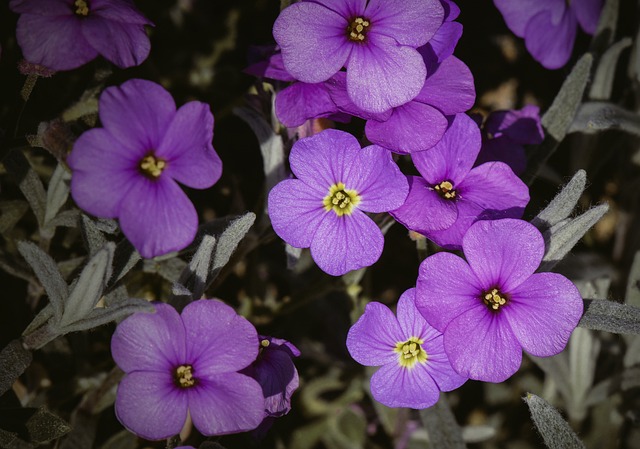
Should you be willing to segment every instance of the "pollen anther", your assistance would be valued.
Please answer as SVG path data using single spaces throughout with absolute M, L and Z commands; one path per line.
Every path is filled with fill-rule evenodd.
M 401 366 L 407 368 L 412 368 L 417 363 L 425 363 L 427 359 L 427 354 L 422 347 L 423 340 L 416 337 L 410 337 L 406 342 L 397 342 L 394 350 L 398 355 L 398 361 Z
M 188 388 L 193 386 L 196 384 L 196 380 L 193 376 L 193 369 L 191 365 L 181 365 L 176 368 L 174 376 L 176 385 L 182 388 Z
M 88 16 L 89 12 L 89 8 L 86 0 L 75 0 L 74 5 L 76 7 L 75 12 L 76 15 L 83 16 Z
M 358 42 L 362 42 L 365 40 L 367 29 L 370 25 L 370 23 L 368 20 L 361 17 L 357 17 L 351 22 L 347 28 L 347 33 L 348 37 L 351 41 Z
M 166 161 L 152 154 L 148 154 L 141 160 L 139 164 L 139 168 L 142 174 L 152 179 L 157 179 L 165 169 L 167 165 Z
M 447 199 L 455 199 L 457 194 L 453 188 L 453 184 L 449 181 L 442 181 L 441 183 L 434 186 L 434 188 L 442 198 Z
M 496 311 L 502 307 L 507 304 L 507 298 L 505 294 L 500 293 L 498 289 L 495 288 L 490 291 L 485 293 L 482 299 L 485 305 L 487 305 L 491 310 Z
M 351 214 L 353 209 L 360 201 L 360 197 L 355 190 L 346 189 L 344 183 L 340 182 L 330 187 L 328 195 L 323 200 L 323 204 L 326 211 L 332 210 L 339 216 Z

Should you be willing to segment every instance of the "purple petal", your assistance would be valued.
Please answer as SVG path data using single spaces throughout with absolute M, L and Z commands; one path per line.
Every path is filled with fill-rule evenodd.
M 279 51 L 267 57 L 269 58 L 265 61 L 261 61 L 251 65 L 244 70 L 244 72 L 253 75 L 257 77 L 261 77 L 284 81 L 294 81 L 295 79 L 286 70 L 282 59 L 282 55 Z
M 104 127 L 118 140 L 128 148 L 143 150 L 154 150 L 158 148 L 166 131 L 170 125 L 176 112 L 176 108 L 173 98 L 162 86 L 150 81 L 139 79 L 132 79 L 119 86 L 109 87 L 101 94 L 99 108 L 100 119 Z
M 371 120 L 367 121 L 365 129 L 367 137 L 370 141 L 397 153 L 404 154 L 421 152 L 429 149 L 439 142 L 448 126 L 447 120 L 441 112 L 431 106 L 414 101 L 395 108 L 388 120 L 384 121 Z
M 57 71 L 74 69 L 94 59 L 99 54 L 87 41 L 82 35 L 81 28 L 81 21 L 75 16 L 46 16 L 31 14 L 22 14 L 18 20 L 16 32 L 16 37 L 25 58 L 28 62 L 39 64 Z
M 156 313 L 135 313 L 120 323 L 115 330 L 111 342 L 111 350 L 113 359 L 122 370 L 128 373 L 134 371 L 148 371 L 169 372 L 178 365 L 185 362 L 185 330 L 181 318 L 175 309 L 167 304 L 159 303 L 154 303 Z
M 438 336 L 425 342 L 422 347 L 427 354 L 427 359 L 426 368 L 429 374 L 436 383 L 440 391 L 451 391 L 456 389 L 466 382 L 467 378 L 459 374 L 454 370 L 444 349 L 444 336 L 438 332 Z
M 270 191 L 268 201 L 268 212 L 273 228 L 277 235 L 291 245 L 298 248 L 305 248 L 310 247 L 314 234 L 326 212 L 323 205 L 323 196 L 314 191 L 301 181 L 292 179 L 283 181 L 278 184 Z
M 118 420 L 131 432 L 143 438 L 150 440 L 162 440 L 178 434 L 182 428 L 187 418 L 188 404 L 187 395 L 175 385 L 170 372 L 157 372 L 138 371 L 128 374 L 122 379 L 118 387 L 115 403 L 115 410 Z
M 364 366 L 381 366 L 387 364 L 398 364 L 398 354 L 394 350 L 397 343 L 406 341 L 408 337 L 404 333 L 392 311 L 385 305 L 378 302 L 371 302 L 366 305 L 364 313 L 350 329 L 347 336 L 346 345 L 349 352 L 353 359 Z
M 596 31 L 601 12 L 604 4 L 604 0 L 584 0 L 580 1 L 575 1 L 570 3 L 570 7 L 573 11 L 582 29 L 588 34 L 593 35 Z
M 94 14 L 101 18 L 123 23 L 143 25 L 153 25 L 153 23 L 144 16 L 135 6 L 131 0 L 90 0 L 90 16 Z
M 547 69 L 556 69 L 565 65 L 571 55 L 576 35 L 577 27 L 576 18 L 567 7 L 559 23 L 553 21 L 552 13 L 547 11 L 541 12 L 532 18 L 527 25 L 525 32 L 525 41 L 526 47 L 530 54 Z
M 533 275 L 510 293 L 510 301 L 504 308 L 504 315 L 510 325 L 513 332 L 525 351 L 535 356 L 546 357 L 557 354 L 564 349 L 572 332 L 578 324 L 583 312 L 583 302 L 580 294 L 574 284 L 562 275 L 554 273 L 538 273 Z
M 371 21 L 371 31 L 367 37 L 376 33 L 392 38 L 400 44 L 416 48 L 426 44 L 436 32 L 444 20 L 444 8 L 438 0 L 404 0 L 400 3 L 386 0 L 369 0 L 364 16 Z
M 480 152 L 476 161 L 476 165 L 480 165 L 488 162 L 499 161 L 507 164 L 516 175 L 521 175 L 526 169 L 526 157 L 525 148 L 520 144 L 505 136 L 491 139 L 484 141 Z
M 138 161 L 143 155 L 129 149 L 120 144 L 109 132 L 101 128 L 94 128 L 83 133 L 75 143 L 72 151 L 67 158 L 67 162 L 73 172 L 71 183 L 71 191 L 74 201 L 85 211 L 96 216 L 106 218 L 115 218 L 119 216 L 121 203 L 131 189 L 139 180 L 141 176 L 137 170 Z
M 210 187 L 220 178 L 222 171 L 222 162 L 212 146 L 214 120 L 208 104 L 195 101 L 191 101 L 179 108 L 167 130 L 155 154 L 166 160 L 167 164 L 164 174 L 189 187 L 201 189 Z
M 483 306 L 471 309 L 457 317 L 449 324 L 444 333 L 444 347 L 454 369 L 461 375 L 471 379 L 489 382 L 503 382 L 517 371 L 521 363 L 522 357 L 522 349 L 504 317 L 497 313 L 491 311 L 478 300 Z
M 389 407 L 405 407 L 419 409 L 430 407 L 438 401 L 440 392 L 436 384 L 429 374 L 426 364 L 418 363 L 410 369 L 402 367 L 396 362 L 384 365 L 372 375 L 370 384 L 372 396 L 377 401 Z
M 355 17 L 364 15 L 367 0 L 306 0 L 325 6 L 345 18 Z
M 259 343 L 257 333 L 252 324 L 243 317 L 237 314 L 233 308 L 217 300 L 203 300 L 195 301 L 186 306 L 181 314 L 186 334 L 186 359 L 192 363 L 195 377 L 210 377 L 222 373 L 235 372 L 250 365 L 257 357 Z
M 464 63 L 454 56 L 450 56 L 439 65 L 436 71 L 427 78 L 420 92 L 415 100 L 436 107 L 446 115 L 450 115 L 464 112 L 471 108 L 475 101 L 475 90 L 473 76 L 468 68 Z
M 425 230 L 424 235 L 438 245 L 449 250 L 460 250 L 462 247 L 462 240 L 470 226 L 478 220 L 482 216 L 485 211 L 483 208 L 470 201 L 465 201 L 463 197 L 454 203 L 456 204 L 457 216 L 455 221 L 452 225 L 445 229 L 439 230 Z
M 524 37 L 526 28 L 528 23 L 534 16 L 543 11 L 551 11 L 556 23 L 565 11 L 566 7 L 566 3 L 558 0 L 494 0 L 494 4 L 503 16 L 506 23 L 510 30 L 519 37 Z
M 390 212 L 392 216 L 410 230 L 424 234 L 434 230 L 440 230 L 448 228 L 457 220 L 458 210 L 454 201 L 447 200 L 443 198 L 422 178 L 413 176 L 409 176 L 409 193 L 403 205 L 397 209 Z
M 311 245 L 311 254 L 313 259 L 322 270 L 333 276 L 339 276 L 351 271 L 372 265 L 380 258 L 384 244 L 384 238 L 378 226 L 360 210 L 354 208 L 351 214 L 339 217 L 332 211 L 327 212 L 313 237 Z
M 405 341 L 411 337 L 416 337 L 424 341 L 426 345 L 430 341 L 441 336 L 441 333 L 429 325 L 418 311 L 415 304 L 416 289 L 412 288 L 407 290 L 400 296 L 397 307 L 397 317 L 403 336 L 398 342 Z
M 544 139 L 544 132 L 540 120 L 539 107 L 532 105 L 528 105 L 519 110 L 496 111 L 490 114 L 483 128 L 484 132 L 494 137 L 500 137 L 504 136 L 508 137 L 513 141 L 522 144 L 540 144 Z
M 324 83 L 318 83 L 312 84 L 300 82 L 296 82 L 276 94 L 275 109 L 278 118 L 286 127 L 295 127 L 300 126 L 310 119 L 322 117 L 326 117 L 340 111 L 333 101 Z
M 105 20 L 97 16 L 91 14 L 82 20 L 82 34 L 90 44 L 94 48 L 105 58 L 121 68 L 125 68 L 139 65 L 148 57 L 150 50 L 150 42 L 143 25 L 122 23 L 110 20 Z
M 476 123 L 465 114 L 456 114 L 451 125 L 444 134 L 441 140 L 429 151 L 412 154 L 412 159 L 416 167 L 425 180 L 432 185 L 436 185 L 446 180 L 451 182 L 456 189 L 457 184 L 462 181 L 471 169 L 481 146 L 481 133 Z
M 255 363 L 250 367 L 251 373 L 247 372 L 242 373 L 252 376 L 260 385 L 265 399 L 264 408 L 268 416 L 281 416 L 289 412 L 291 408 L 291 397 L 293 393 L 299 386 L 299 380 L 298 373 L 292 360 L 292 355 L 290 350 L 284 345 L 278 346 L 272 341 L 268 347 L 264 348 Z
M 10 0 L 9 7 L 13 12 L 20 14 L 34 14 L 44 16 L 74 16 L 74 10 L 73 3 L 68 0 Z
M 440 332 L 444 331 L 450 322 L 460 315 L 471 309 L 486 308 L 480 298 L 482 289 L 478 280 L 466 262 L 459 257 L 449 253 L 440 252 L 433 255 L 424 260 L 420 266 L 419 274 L 416 287 L 416 307 L 425 318 L 428 323 Z
M 446 22 L 450 22 L 456 19 L 460 14 L 460 8 L 451 0 L 440 0 L 442 5 L 444 9 L 445 19 Z
M 264 400 L 260 385 L 253 379 L 242 374 L 234 373 L 224 373 L 201 381 L 197 388 L 187 389 L 190 411 L 194 426 L 204 435 L 208 436 L 242 432 L 256 428 L 264 418 Z
M 287 71 L 298 80 L 310 83 L 317 83 L 327 80 L 344 66 L 352 47 L 346 35 L 347 19 L 326 7 L 312 2 L 302 2 L 293 4 L 281 11 L 273 26 L 273 35 L 281 50 L 284 64 Z
M 347 77 L 346 72 L 339 72 L 325 82 L 325 86 L 330 95 L 333 102 L 340 111 L 367 120 L 374 119 L 372 120 L 385 121 L 393 114 L 391 109 L 381 113 L 374 113 L 365 111 L 358 107 L 352 100 L 347 91 Z
M 430 61 L 432 58 L 434 63 L 441 63 L 452 55 L 463 32 L 463 26 L 457 22 L 444 22 L 438 31 L 429 42 L 428 44 L 420 49 L 421 54 L 425 57 L 425 53 L 429 48 L 431 56 L 426 56 Z M 431 64 L 427 63 L 427 67 L 431 67 Z
M 541 233 L 532 225 L 526 221 L 508 218 L 494 221 L 478 221 L 471 226 L 464 237 L 462 246 L 466 258 L 471 268 L 480 281 L 483 289 L 498 288 L 504 292 L 511 292 L 534 273 L 541 261 L 545 250 L 544 240 Z
M 352 189 L 356 190 L 361 197 L 361 201 L 358 205 L 359 209 L 368 212 L 385 212 L 400 207 L 404 202 L 409 190 L 407 180 L 394 161 L 390 152 L 376 145 L 372 145 L 362 149 L 359 153 L 357 158 L 345 174 L 345 182 Z
M 142 178 L 134 184 L 121 204 L 119 220 L 122 230 L 125 235 L 144 258 L 149 258 L 183 249 L 193 241 L 198 227 L 198 217 L 194 206 L 186 195 L 175 182 L 167 176 L 161 176 L 154 181 L 140 176 Z
M 370 33 L 367 37 L 367 42 L 362 45 L 355 45 L 347 62 L 347 89 L 350 97 L 358 107 L 369 112 L 383 112 L 389 109 L 407 103 L 418 95 L 424 83 L 426 76 L 426 68 L 421 55 L 416 49 L 396 44 L 394 40 L 385 36 Z M 397 75 L 402 72 L 401 78 Z

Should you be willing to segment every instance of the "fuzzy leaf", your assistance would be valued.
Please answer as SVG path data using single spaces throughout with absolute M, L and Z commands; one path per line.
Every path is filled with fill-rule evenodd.
M 84 318 L 74 322 L 64 328 L 64 333 L 76 332 L 95 328 L 113 321 L 121 320 L 134 313 L 141 312 L 151 313 L 155 310 L 152 304 L 143 299 L 131 298 L 128 301 L 119 303 L 115 306 L 107 308 L 97 308 L 90 311 L 88 315 Z
M 194 300 L 201 298 L 204 293 L 212 263 L 212 258 L 214 257 L 216 244 L 216 238 L 210 235 L 204 235 L 198 248 L 188 265 L 183 271 L 179 281 L 183 285 L 191 292 Z
M 640 308 L 607 300 L 599 299 L 585 299 L 585 309 L 582 317 L 578 325 L 584 328 L 604 331 L 621 334 L 640 334 Z
M 602 56 L 599 62 L 592 81 L 589 96 L 593 100 L 610 100 L 614 81 L 617 63 L 623 50 L 624 50 L 632 45 L 632 40 L 627 37 L 619 41 L 610 47 Z
M 600 18 L 597 29 L 591 44 L 591 51 L 600 54 L 612 45 L 614 39 L 616 34 L 617 25 L 619 13 L 619 0 L 606 0 L 600 15 Z
M 617 105 L 607 102 L 597 102 L 587 102 L 581 105 L 569 131 L 570 132 L 581 132 L 591 134 L 612 129 L 621 130 L 633 135 L 640 136 L 640 116 Z
M 18 200 L 12 201 L 4 201 L 0 202 L 0 234 L 5 234 L 13 229 L 18 222 L 24 215 L 29 208 L 28 202 Z
M 12 341 L 5 347 L 0 352 L 0 396 L 10 389 L 15 381 L 26 369 L 32 363 L 32 353 L 23 346 L 21 341 L 16 339 Z
M 548 449 L 584 449 L 585 447 L 571 428 L 556 409 L 538 396 L 529 393 L 523 398 L 529 407 L 532 418 Z
M 83 239 L 86 247 L 90 255 L 94 254 L 108 242 L 97 225 L 95 220 L 85 214 L 81 214 L 81 227 Z
M 64 303 L 69 295 L 67 285 L 60 273 L 54 260 L 36 245 L 30 242 L 22 241 L 18 243 L 18 249 L 20 253 L 33 269 L 38 279 L 41 283 L 47 294 L 53 310 L 52 311 L 56 321 L 61 319 L 64 308 Z
M 47 192 L 46 207 L 44 218 L 44 225 L 47 226 L 52 219 L 56 216 L 61 208 L 66 202 L 68 198 L 70 190 L 70 185 L 71 173 L 64 168 L 63 164 L 58 164 L 52 175 Z
M 76 209 L 70 209 L 59 213 L 51 220 L 46 224 L 47 228 L 55 229 L 56 227 L 61 226 L 70 228 L 77 227 L 79 216 L 80 218 L 81 212 Z
M 530 222 L 542 232 L 543 231 L 557 224 L 568 217 L 569 217 L 585 189 L 587 179 L 585 170 L 578 170 L 571 179 L 554 198 L 545 209 L 544 209 Z
M 46 193 L 42 182 L 20 149 L 15 149 L 9 153 L 3 162 L 7 171 L 13 175 L 16 179 L 20 189 L 27 200 L 38 221 L 39 227 L 43 226 L 46 204 Z
M 446 449 L 461 449 L 466 448 L 462 435 L 462 431 L 457 422 L 443 393 L 441 393 L 439 401 L 433 406 L 419 411 L 422 422 L 428 433 L 430 447 Z

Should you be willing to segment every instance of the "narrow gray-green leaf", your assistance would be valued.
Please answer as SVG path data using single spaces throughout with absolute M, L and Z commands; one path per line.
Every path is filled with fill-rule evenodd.
M 97 225 L 95 220 L 85 214 L 81 214 L 81 226 L 82 234 L 85 245 L 90 255 L 94 254 L 107 243 L 107 240 L 100 229 Z
M 53 308 L 50 302 L 38 313 L 27 327 L 23 332 L 22 336 L 30 334 L 40 327 L 44 325 L 49 319 L 53 317 Z
M 536 357 L 527 354 L 532 361 L 548 376 L 552 379 L 563 398 L 570 398 L 572 393 L 571 386 L 569 382 L 570 376 L 570 370 L 568 360 L 564 352 L 551 357 Z
M 592 208 L 583 214 L 573 219 L 561 222 L 557 225 L 553 226 L 543 234 L 545 238 L 546 248 L 545 255 L 538 271 L 542 272 L 551 270 L 559 261 L 563 259 L 594 224 L 608 211 L 609 207 L 606 203 Z
M 640 115 L 627 110 L 617 105 L 607 102 L 597 102 L 587 102 L 581 105 L 568 132 L 581 132 L 591 134 L 608 130 L 620 130 L 640 137 Z
M 587 407 L 586 403 L 589 392 L 593 385 L 597 358 L 600 351 L 600 343 L 590 330 L 582 328 L 576 328 L 571 336 L 568 345 L 568 354 L 570 370 L 570 376 L 569 380 L 571 388 L 571 395 L 564 399 L 568 401 L 567 410 L 569 416 L 573 422 L 580 422 L 586 418 L 587 412 Z
M 53 309 L 53 314 L 57 322 L 61 318 L 64 307 L 64 303 L 68 296 L 68 287 L 61 275 L 54 260 L 36 245 L 30 242 L 24 241 L 18 242 L 18 249 L 21 254 L 33 269 L 38 279 L 41 283 L 47 294 Z
M 81 212 L 77 209 L 69 209 L 71 210 L 66 210 L 59 213 L 51 220 L 45 225 L 48 228 L 54 229 L 59 226 L 71 228 L 77 227 L 79 219 Z
M 165 260 L 143 259 L 143 272 L 149 272 L 156 273 L 168 281 L 172 283 L 179 279 L 182 273 L 188 265 L 185 261 L 177 257 L 175 257 Z
M 128 240 L 124 239 L 117 244 L 113 260 L 113 276 L 107 285 L 107 289 L 110 289 L 121 279 L 142 259 L 140 255 Z
M 204 235 L 198 248 L 188 265 L 183 271 L 178 282 L 186 287 L 191 293 L 194 300 L 201 298 L 204 292 L 207 282 L 209 273 L 212 267 L 214 253 L 216 249 L 216 237 L 209 235 Z
M 542 232 L 547 229 L 557 224 L 561 221 L 570 216 L 577 203 L 585 189 L 587 179 L 585 170 L 578 170 L 571 179 L 554 198 L 531 222 L 535 226 Z
M 59 324 L 62 327 L 66 327 L 75 322 L 84 319 L 95 306 L 103 293 L 104 288 L 111 275 L 112 262 L 115 249 L 115 244 L 109 242 L 91 258 L 82 271 L 64 306 L 64 311 Z
M 600 14 L 600 19 L 593 39 L 591 45 L 591 51 L 598 53 L 602 53 L 611 46 L 615 37 L 619 13 L 619 0 L 606 0 L 606 1 Z
M 640 84 L 640 29 L 639 27 L 635 37 L 633 46 L 631 52 L 631 57 L 629 62 L 628 71 L 629 79 L 634 80 Z
M 631 334 L 640 335 L 640 308 L 629 305 L 601 299 L 585 299 L 585 307 L 583 315 L 578 325 L 588 329 L 599 330 L 621 334 Z
M 32 358 L 32 354 L 30 350 L 25 349 L 21 341 L 16 339 L 12 341 L 0 351 L 0 396 L 10 389 L 13 384 L 17 379 L 26 369 L 31 364 Z
M 630 305 L 640 307 L 640 250 L 635 255 L 632 265 L 629 271 L 629 275 L 627 283 L 626 293 L 625 298 L 625 302 Z
M 593 100 L 610 100 L 618 61 L 623 50 L 624 50 L 632 45 L 632 40 L 627 37 L 617 42 L 605 51 L 598 64 L 590 88 L 589 98 Z
M 210 285 L 217 276 L 219 272 L 227 263 L 240 242 L 247 233 L 253 224 L 256 217 L 253 212 L 248 212 L 243 215 L 233 220 L 217 239 L 218 240 L 213 258 L 213 261 L 207 281 L 207 286 Z
M 25 427 L 30 441 L 38 443 L 44 443 L 59 438 L 71 430 L 69 424 L 57 416 L 51 413 L 44 408 L 40 408 L 25 422 Z
M 285 246 L 285 252 L 287 260 L 287 267 L 290 271 L 294 269 L 298 263 L 302 254 L 302 248 L 293 247 L 287 243 Z
M 28 202 L 17 200 L 13 201 L 4 201 L 0 202 L 0 234 L 4 234 L 10 231 L 24 215 L 29 208 Z
M 71 177 L 71 173 L 64 168 L 63 164 L 59 163 L 54 171 L 49 183 L 46 200 L 46 207 L 44 219 L 44 225 L 46 226 L 58 213 L 61 208 L 67 201 L 69 193 L 69 185 Z
M 420 417 L 429 437 L 430 447 L 441 449 L 462 449 L 466 448 L 462 435 L 462 430 L 456 421 L 447 401 L 445 395 L 441 393 L 439 401 L 434 406 L 420 411 Z
M 46 193 L 42 182 L 20 149 L 15 149 L 9 153 L 3 162 L 7 171 L 15 177 L 20 189 L 27 200 L 38 221 L 39 226 L 42 227 L 44 220 L 46 204 Z
M 541 398 L 530 393 L 523 398 L 529 407 L 530 413 L 538 431 L 543 438 L 546 445 L 549 449 L 584 449 L 585 447 L 575 433 L 557 410 Z
M 96 308 L 90 311 L 86 317 L 75 322 L 63 328 L 64 333 L 76 332 L 90 329 L 98 327 L 113 321 L 118 321 L 125 318 L 134 313 L 142 312 L 147 313 L 151 313 L 155 311 L 154 306 L 144 299 L 131 298 L 125 302 L 121 302 L 114 306 L 106 308 Z

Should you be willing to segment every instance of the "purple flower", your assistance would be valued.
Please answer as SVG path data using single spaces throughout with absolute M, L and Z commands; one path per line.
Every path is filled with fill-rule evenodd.
M 444 10 L 444 21 L 436 33 L 427 44 L 419 49 L 425 61 L 428 73 L 433 72 L 436 66 L 452 55 L 458 42 L 462 35 L 463 29 L 462 24 L 453 21 L 460 15 L 460 9 L 452 0 L 440 0 Z
M 112 338 L 111 347 L 113 357 L 118 366 L 126 373 L 118 387 L 115 408 L 117 417 L 124 426 L 137 435 L 150 440 L 164 439 L 180 433 L 189 413 L 196 428 L 204 435 L 217 435 L 251 430 L 261 423 L 264 411 L 264 400 L 260 386 L 254 379 L 236 372 L 252 363 L 258 354 L 258 337 L 254 327 L 230 307 L 217 300 L 198 300 L 187 305 L 180 316 L 170 305 L 156 303 L 156 314 L 136 313 L 119 324 Z
M 491 162 L 472 168 L 481 146 L 481 135 L 477 124 L 465 114 L 457 114 L 441 141 L 430 150 L 412 154 L 412 160 L 422 177 L 409 176 L 410 191 L 402 207 L 390 212 L 395 218 L 409 229 L 424 235 L 439 245 L 449 249 L 459 249 L 466 231 L 475 221 L 500 218 L 520 218 L 529 200 L 528 188 L 512 171 L 507 165 L 501 162 Z
M 10 0 L 10 8 L 16 13 L 21 14 L 17 26 L 17 40 L 27 61 L 44 66 L 57 71 L 74 69 L 101 55 L 121 68 L 129 67 L 141 64 L 148 56 L 150 49 L 150 43 L 143 26 L 153 24 L 138 11 L 131 0 Z
M 294 247 L 303 248 L 310 247 L 312 257 L 321 269 L 331 275 L 342 275 L 349 271 L 372 265 L 380 257 L 384 242 L 383 235 L 375 223 L 364 212 L 385 212 L 398 207 L 403 203 L 408 189 L 406 179 L 394 162 L 389 152 L 375 145 L 361 149 L 356 139 L 348 133 L 329 129 L 314 136 L 300 140 L 294 144 L 290 156 L 291 169 L 298 179 L 284 180 L 274 187 L 269 194 L 268 209 L 274 230 L 281 238 Z
M 577 288 L 565 277 L 556 273 L 535 273 L 544 255 L 545 245 L 542 235 L 533 225 L 521 220 L 506 219 L 494 221 L 480 221 L 471 226 L 464 237 L 462 246 L 466 261 L 453 254 L 441 252 L 427 258 L 421 265 L 417 283 L 416 306 L 429 323 L 444 335 L 444 347 L 454 369 L 459 373 L 472 379 L 500 383 L 515 373 L 520 366 L 523 349 L 534 356 L 545 357 L 554 355 L 562 351 L 582 315 L 583 303 Z
M 107 88 L 100 97 L 99 112 L 103 128 L 90 129 L 79 137 L 66 161 L 73 170 L 71 193 L 77 204 L 87 212 L 99 217 L 118 218 L 123 232 L 144 258 L 148 258 L 184 248 L 193 240 L 198 227 L 198 218 L 195 208 L 177 182 L 199 189 L 208 188 L 218 180 L 221 174 L 221 161 L 212 146 L 213 118 L 208 105 L 197 101 L 188 102 L 177 110 L 172 97 L 162 86 L 149 81 L 135 79 L 126 82 L 120 86 Z
M 368 366 L 382 366 L 371 376 L 371 393 L 377 401 L 390 407 L 407 407 L 418 409 L 430 407 L 438 401 L 440 391 L 451 391 L 462 385 L 467 379 L 454 371 L 444 351 L 442 334 L 427 323 L 417 310 L 415 304 L 415 289 L 409 289 L 399 299 L 396 318 L 388 307 L 378 302 L 367 303 L 364 313 L 349 331 L 347 338 L 347 347 L 351 355 L 358 363 Z
M 586 33 L 591 34 L 595 33 L 604 1 L 600 0 L 494 0 L 495 6 L 500 10 L 509 29 L 518 36 L 525 39 L 525 44 L 527 49 L 535 59 L 548 69 L 556 69 L 565 65 L 571 55 L 576 35 L 578 23 Z
M 384 0 L 315 0 L 296 3 L 284 9 L 274 23 L 273 34 L 281 49 L 286 70 L 295 78 L 306 83 L 324 82 L 346 66 L 347 89 L 352 101 L 362 109 L 371 112 L 382 112 L 410 101 L 419 93 L 426 75 L 426 68 L 421 56 L 416 49 L 429 41 L 443 21 L 443 8 L 439 0 L 411 0 L 392 2 Z
M 482 147 L 475 165 L 491 161 L 502 161 L 511 167 L 515 174 L 520 175 L 526 170 L 526 157 L 524 145 L 533 144 L 540 144 L 544 139 L 544 132 L 540 121 L 539 108 L 533 105 L 529 105 L 519 110 L 497 111 L 490 114 L 483 127 L 483 140 Z

